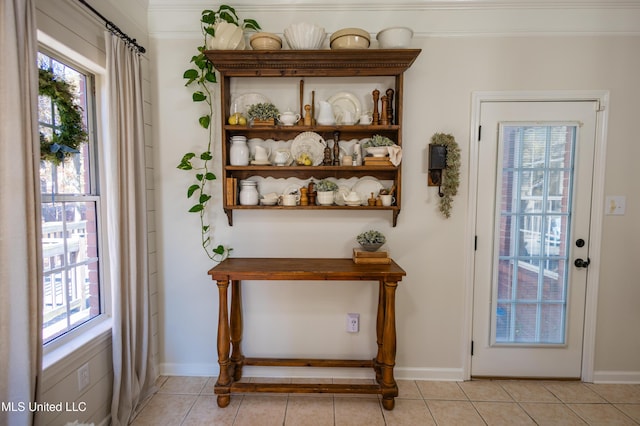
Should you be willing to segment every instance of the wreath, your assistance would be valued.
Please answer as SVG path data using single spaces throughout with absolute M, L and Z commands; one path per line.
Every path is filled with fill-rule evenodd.
M 458 145 L 453 136 L 449 134 L 437 133 L 432 136 L 431 141 L 433 144 L 445 146 L 447 150 L 446 163 L 446 167 L 443 171 L 441 190 L 442 195 L 440 199 L 439 210 L 446 218 L 450 217 L 453 199 L 457 192 L 459 186 L 460 166 L 460 150 Z
M 39 69 L 39 95 L 49 97 L 55 106 L 57 111 L 60 123 L 58 127 L 59 131 L 54 131 L 52 137 L 47 137 L 40 132 L 40 152 L 41 160 L 49 161 L 57 165 L 61 164 L 64 160 L 79 152 L 79 147 L 88 140 L 82 118 L 82 108 L 74 103 L 75 97 L 73 90 L 73 86 L 53 74 L 52 70 Z

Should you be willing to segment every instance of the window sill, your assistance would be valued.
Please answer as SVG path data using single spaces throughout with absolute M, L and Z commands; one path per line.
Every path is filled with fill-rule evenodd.
M 43 371 L 47 373 L 46 376 L 56 375 L 56 372 L 67 370 L 69 368 L 77 368 L 79 362 L 87 357 L 87 354 L 106 343 L 111 344 L 112 321 L 111 317 L 107 317 L 92 325 L 74 337 L 69 339 L 51 349 L 45 347 L 43 355 Z

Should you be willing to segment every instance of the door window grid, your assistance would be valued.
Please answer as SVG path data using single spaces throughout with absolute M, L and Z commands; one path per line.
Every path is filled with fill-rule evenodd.
M 566 287 L 568 272 L 566 267 L 568 258 L 567 239 L 569 226 L 573 169 L 573 157 L 576 126 L 555 125 L 551 126 L 504 126 L 502 138 L 503 160 L 500 203 L 499 208 L 499 246 L 496 314 L 494 325 L 494 341 L 498 344 L 561 344 L 565 342 Z
M 84 123 L 90 135 L 90 141 L 80 147 L 80 152 L 58 166 L 48 162 L 41 162 L 40 175 L 42 202 L 43 290 L 43 340 L 45 344 L 103 313 L 100 294 L 101 290 L 98 247 L 99 213 L 100 199 L 95 181 L 94 152 L 88 113 L 92 105 L 88 89 L 92 83 L 92 78 L 71 66 L 44 53 L 38 52 L 38 66 L 52 71 L 56 75 L 75 86 L 77 103 L 82 107 Z M 39 95 L 39 130 L 46 136 L 60 130 L 60 122 L 57 110 L 50 98 Z

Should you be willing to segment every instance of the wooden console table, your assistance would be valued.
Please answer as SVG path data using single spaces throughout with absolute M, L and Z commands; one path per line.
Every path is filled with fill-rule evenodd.
M 217 283 L 219 294 L 219 314 L 217 344 L 220 372 L 214 389 L 220 408 L 229 405 L 232 392 L 324 393 L 357 393 L 382 395 L 382 406 L 388 410 L 393 409 L 398 390 L 393 373 L 396 352 L 395 293 L 398 283 L 407 273 L 393 261 L 387 265 L 369 264 L 356 264 L 350 259 L 268 258 L 228 258 L 207 272 Z M 377 312 L 376 335 L 378 349 L 376 357 L 372 360 L 297 359 L 253 358 L 243 356 L 241 346 L 243 327 L 241 291 L 240 280 L 310 280 L 379 281 L 379 292 Z M 261 366 L 347 367 L 366 367 L 375 369 L 376 384 L 317 384 L 239 383 L 244 365 Z M 228 285 L 231 284 L 230 316 L 228 301 Z

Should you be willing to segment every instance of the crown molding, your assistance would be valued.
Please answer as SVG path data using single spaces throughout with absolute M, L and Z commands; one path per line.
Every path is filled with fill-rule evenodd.
M 412 28 L 416 38 L 439 36 L 495 36 L 562 35 L 640 35 L 640 0 L 617 0 L 605 1 L 563 0 L 559 1 L 543 0 L 472 0 L 420 1 L 396 3 L 377 1 L 352 0 L 347 3 L 338 3 L 334 0 L 321 4 L 280 2 L 258 3 L 240 0 L 234 6 L 241 18 L 248 17 L 257 19 L 265 31 L 281 34 L 284 28 L 290 23 L 304 20 L 324 26 L 328 33 L 347 27 L 361 27 L 374 35 L 383 28 L 400 25 Z M 175 0 L 149 0 L 149 32 L 151 37 L 162 38 L 192 38 L 201 37 L 199 21 L 201 11 L 212 7 L 200 0 L 180 3 Z

